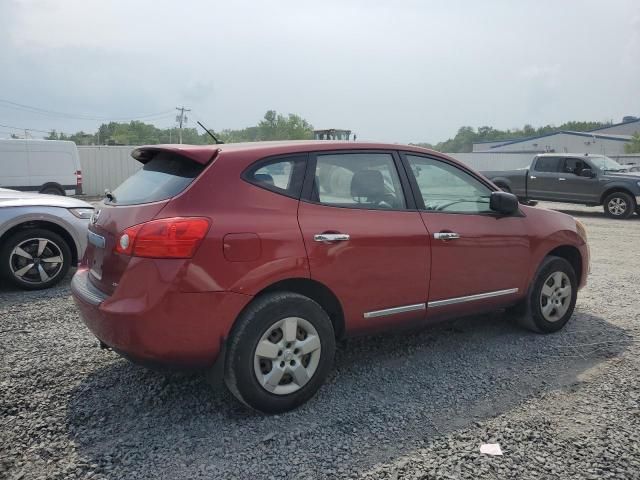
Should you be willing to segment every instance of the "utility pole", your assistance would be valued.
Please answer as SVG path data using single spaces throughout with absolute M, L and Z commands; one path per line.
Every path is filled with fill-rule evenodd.
M 187 115 L 186 117 L 185 112 L 190 112 L 191 110 L 186 108 L 183 106 L 179 107 L 175 108 L 180 112 L 176 117 L 176 121 L 178 122 L 179 126 L 179 143 L 182 144 L 182 131 L 183 125 L 184 123 L 185 125 L 188 120 Z

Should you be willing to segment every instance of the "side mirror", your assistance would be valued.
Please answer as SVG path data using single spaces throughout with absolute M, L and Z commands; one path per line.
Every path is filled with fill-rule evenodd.
M 507 215 L 512 214 L 518 211 L 518 198 L 513 194 L 501 191 L 493 191 L 490 197 L 490 209 L 496 212 Z
M 589 178 L 593 178 L 597 175 L 590 169 L 583 169 L 580 173 L 580 175 L 578 176 Z

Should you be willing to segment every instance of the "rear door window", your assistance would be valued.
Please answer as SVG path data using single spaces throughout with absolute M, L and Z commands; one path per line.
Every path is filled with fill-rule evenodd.
M 139 170 L 125 181 L 112 192 L 114 200 L 105 202 L 115 205 L 131 205 L 155 202 L 171 198 L 182 192 L 204 170 L 205 166 L 189 159 L 170 153 L 161 152 L 155 156 Z
M 559 168 L 561 161 L 561 157 L 539 157 L 536 161 L 534 170 L 538 172 L 559 172 Z
M 371 209 L 405 209 L 406 205 L 404 195 L 393 157 L 390 153 L 346 153 L 318 154 L 311 198 L 315 202 L 328 205 L 343 207 Z

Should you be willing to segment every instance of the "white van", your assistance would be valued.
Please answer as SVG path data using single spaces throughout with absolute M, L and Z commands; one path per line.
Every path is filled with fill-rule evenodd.
M 0 139 L 0 187 L 18 190 L 60 195 L 82 194 L 82 175 L 78 151 L 74 142 L 53 140 L 13 139 Z

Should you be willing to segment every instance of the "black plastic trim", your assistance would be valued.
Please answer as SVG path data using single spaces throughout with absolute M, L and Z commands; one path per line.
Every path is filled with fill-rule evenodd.
M 89 279 L 89 274 L 88 270 L 79 270 L 73 277 L 71 283 L 71 289 L 73 294 L 83 301 L 96 306 L 100 304 L 110 296 L 100 290 L 91 283 Z

